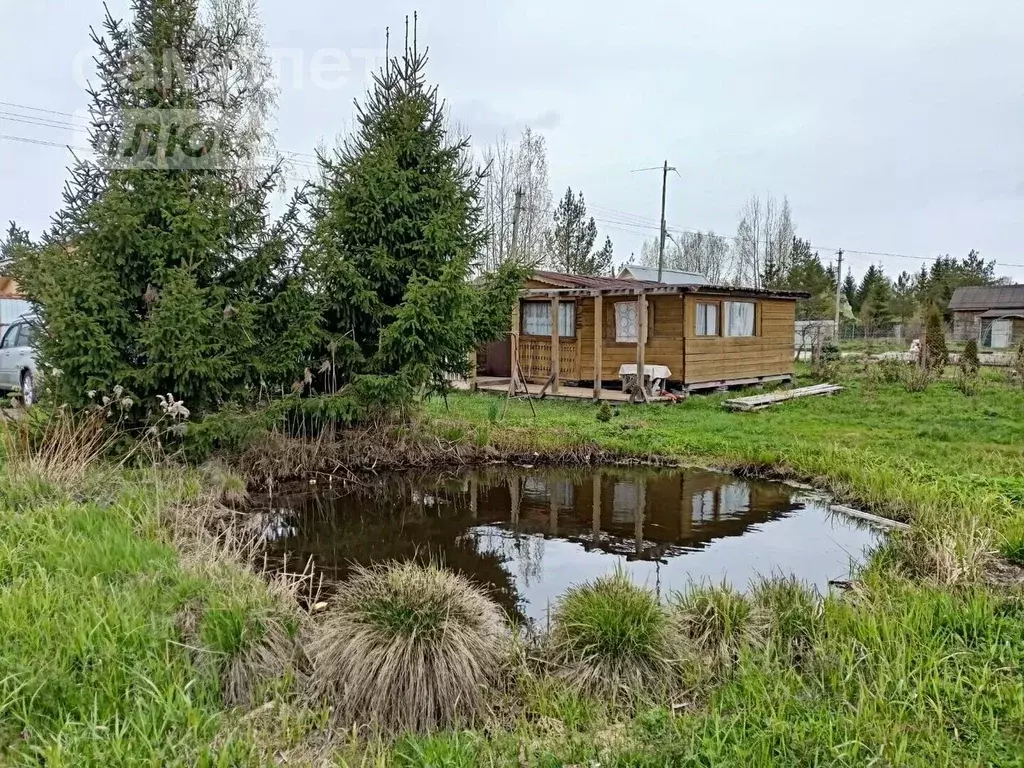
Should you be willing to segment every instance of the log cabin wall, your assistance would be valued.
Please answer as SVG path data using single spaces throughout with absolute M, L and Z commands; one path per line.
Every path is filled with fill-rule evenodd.
M 648 342 L 646 348 L 646 365 L 665 365 L 670 369 L 673 381 L 683 381 L 683 294 L 668 294 L 664 295 L 648 295 Z M 615 342 L 615 306 L 620 303 L 636 304 L 636 296 L 605 295 L 603 299 L 603 347 L 601 381 L 618 382 L 620 365 L 637 363 L 637 345 L 635 341 Z M 594 298 L 584 298 L 577 304 L 577 323 L 579 341 L 579 369 L 582 380 L 591 380 L 594 374 Z
M 685 298 L 684 341 L 685 384 L 696 384 L 704 382 L 737 380 L 760 377 L 794 373 L 794 343 L 796 304 L 795 300 L 750 298 L 711 294 L 687 294 Z M 724 317 L 724 305 L 725 301 L 749 301 L 755 304 L 755 335 L 750 337 L 727 337 L 723 335 Z M 697 305 L 703 302 L 718 303 L 718 336 L 697 336 Z

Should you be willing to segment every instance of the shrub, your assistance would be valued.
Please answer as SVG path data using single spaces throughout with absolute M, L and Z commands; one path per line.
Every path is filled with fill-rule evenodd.
M 1024 339 L 1022 339 L 1016 350 L 1013 368 L 1014 373 L 1017 379 L 1018 384 L 1024 387 Z
M 906 365 L 902 372 L 902 382 L 907 392 L 915 393 L 925 391 L 931 382 L 933 374 L 929 368 L 917 365 Z
M 552 629 L 548 638 L 550 659 L 558 668 L 557 674 L 579 692 L 616 697 L 623 694 L 627 699 L 641 698 L 668 685 L 674 672 L 673 629 L 670 618 L 653 592 L 633 584 L 624 572 L 618 571 L 612 575 L 600 578 L 592 582 L 572 587 L 560 600 L 554 611 Z
M 945 339 L 945 329 L 941 314 L 938 308 L 933 305 L 928 312 L 925 325 L 924 362 L 928 369 L 941 369 L 948 364 L 949 357 Z
M 960 358 L 960 364 L 961 368 L 976 373 L 980 368 L 980 362 L 978 350 L 978 345 L 976 339 L 971 339 L 966 342 Z
M 613 414 L 611 406 L 607 401 L 603 401 L 599 407 L 596 416 L 597 421 L 603 423 L 609 422 L 612 418 Z
M 887 358 L 882 360 L 871 368 L 876 371 L 879 378 L 883 383 L 892 384 L 902 383 L 907 364 L 898 359 Z
M 767 628 L 763 612 L 755 607 L 744 595 L 724 584 L 718 587 L 700 586 L 675 596 L 675 609 L 683 635 L 700 658 L 714 667 L 730 665 L 736 661 L 741 650 L 747 647 L 758 647 L 764 644 Z
M 978 372 L 962 365 L 957 368 L 954 381 L 954 385 L 958 391 L 968 396 L 972 396 L 977 393 L 978 381 Z
M 432 564 L 398 563 L 370 568 L 359 567 L 333 598 L 325 621 L 316 631 L 309 651 L 312 662 L 311 691 L 335 706 L 335 715 L 343 724 L 368 723 L 386 732 L 431 731 L 470 722 L 485 709 L 487 689 L 496 684 L 509 654 L 509 635 L 501 609 L 480 589 L 463 577 Z
M 822 346 L 813 354 L 811 376 L 818 381 L 832 381 L 838 376 L 841 356 L 838 345 L 830 341 Z

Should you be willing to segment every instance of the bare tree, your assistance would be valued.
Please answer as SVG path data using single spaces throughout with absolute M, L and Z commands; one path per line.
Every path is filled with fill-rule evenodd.
M 677 234 L 670 233 L 666 245 L 664 266 L 669 269 L 695 272 L 704 276 L 710 284 L 722 284 L 728 280 L 732 269 L 733 251 L 727 238 L 710 231 L 705 232 L 688 232 Z M 646 266 L 657 267 L 659 258 L 659 240 L 655 238 L 643 243 L 641 251 L 641 263 Z
M 539 264 L 546 259 L 546 245 L 552 225 L 552 195 L 549 182 L 545 138 L 527 127 L 515 145 L 503 133 L 494 144 L 485 150 L 483 157 L 488 173 L 483 192 L 484 222 L 490 233 L 489 241 L 481 255 L 481 266 L 485 271 L 494 269 L 512 257 L 512 243 L 517 189 L 522 192 L 519 227 L 518 258 L 529 264 Z
M 736 239 L 735 282 L 739 285 L 761 288 L 775 283 L 787 274 L 792 261 L 792 244 L 795 228 L 788 199 L 784 197 L 781 203 L 769 192 L 765 199 L 753 194 L 741 207 Z
M 273 150 L 274 136 L 269 124 L 276 110 L 279 91 L 275 81 L 272 62 L 267 50 L 264 28 L 259 8 L 259 0 L 205 0 L 204 24 L 211 39 L 211 51 L 217 62 L 209 87 L 211 116 L 228 131 L 234 144 L 233 148 L 243 173 L 259 178 L 266 167 L 272 164 L 270 156 Z

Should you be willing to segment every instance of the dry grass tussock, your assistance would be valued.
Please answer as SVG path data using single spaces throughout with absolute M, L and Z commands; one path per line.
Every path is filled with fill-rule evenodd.
M 384 732 L 427 731 L 470 723 L 488 711 L 490 691 L 509 662 L 510 638 L 503 612 L 486 594 L 463 577 L 432 565 L 398 563 L 357 570 L 339 589 L 322 624 L 317 627 L 310 648 L 313 695 L 333 706 L 335 719 L 344 725 L 369 724 Z
M 120 433 L 108 423 L 105 411 L 96 408 L 77 413 L 61 406 L 51 412 L 45 412 L 41 409 L 19 410 L 14 417 L 4 412 L 0 429 L 8 482 L 15 480 L 24 483 L 42 483 L 61 490 L 77 490 L 88 480 L 95 479 L 97 465 L 121 437 Z
M 635 585 L 624 572 L 618 571 L 612 575 L 573 587 L 561 598 L 554 611 L 552 627 L 547 640 L 546 656 L 554 668 L 555 674 L 580 693 L 633 700 L 655 697 L 673 688 L 677 677 L 676 631 L 673 620 L 666 612 L 654 592 Z
M 216 581 L 238 607 L 237 611 L 209 611 L 209 606 L 189 604 L 178 613 L 177 624 L 185 643 L 196 650 L 197 663 L 219 662 L 224 700 L 228 706 L 252 707 L 261 703 L 270 692 L 293 693 L 306 689 L 310 666 L 305 651 L 310 619 L 300 605 L 316 605 L 321 584 L 314 578 L 311 564 L 296 574 L 283 568 L 270 572 L 262 558 L 260 532 L 252 517 L 223 505 L 224 487 L 205 484 L 210 470 L 204 470 L 202 490 L 189 499 L 188 478 L 181 473 L 160 476 L 159 482 L 177 483 L 181 486 L 156 497 L 187 500 L 168 503 L 159 512 L 163 527 L 169 531 L 183 570 L 195 577 Z M 198 628 L 214 626 L 215 637 L 218 621 L 225 625 L 220 633 L 225 647 L 209 652 L 210 641 L 203 642 Z M 262 575 L 262 579 L 254 578 L 254 572 Z
M 673 609 L 688 650 L 697 661 L 715 670 L 724 670 L 736 664 L 743 649 L 764 647 L 771 631 L 771 618 L 764 603 L 756 603 L 724 583 L 720 586 L 696 586 L 683 593 L 677 593 L 673 599 Z
M 919 519 L 911 529 L 896 536 L 892 545 L 897 567 L 908 577 L 921 580 L 939 587 L 949 587 L 986 582 L 999 563 L 994 530 L 975 518 L 969 518 L 957 524 L 942 520 Z

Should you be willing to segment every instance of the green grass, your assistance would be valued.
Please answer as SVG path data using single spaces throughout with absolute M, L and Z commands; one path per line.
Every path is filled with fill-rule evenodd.
M 246 737 L 224 734 L 220 669 L 231 656 L 258 640 L 259 630 L 252 622 L 271 601 L 259 580 L 239 570 L 214 580 L 182 570 L 176 551 L 164 541 L 142 533 L 162 531 L 154 516 L 161 505 L 172 501 L 158 483 L 119 480 L 103 497 L 77 502 L 43 484 L 22 488 L 9 476 L 0 487 L 0 763 L 9 765 L 87 766 L 128 765 L 259 765 L 259 747 Z M 198 647 L 187 648 L 178 620 L 186 606 L 201 606 Z M 17 498 L 17 509 L 7 502 Z

